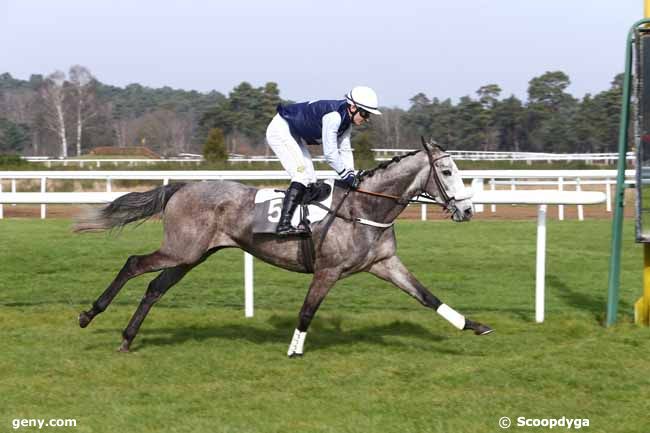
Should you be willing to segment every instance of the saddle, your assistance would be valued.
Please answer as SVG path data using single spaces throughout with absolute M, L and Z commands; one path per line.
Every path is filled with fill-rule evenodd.
M 303 197 L 301 205 L 298 206 L 292 217 L 292 225 L 296 226 L 302 222 L 308 229 L 311 224 L 318 222 L 324 219 L 328 214 L 326 209 L 331 207 L 334 180 L 327 180 L 311 184 L 307 189 Z M 256 193 L 253 226 L 252 230 L 253 234 L 275 234 L 276 228 L 280 217 L 285 191 L 272 189 L 261 189 Z M 320 206 L 313 204 L 318 202 Z

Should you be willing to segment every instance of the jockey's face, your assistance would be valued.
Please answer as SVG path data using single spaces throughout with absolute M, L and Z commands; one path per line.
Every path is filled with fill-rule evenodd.
M 353 123 L 358 126 L 369 120 L 370 113 L 354 105 L 349 105 L 348 110 L 350 114 Z

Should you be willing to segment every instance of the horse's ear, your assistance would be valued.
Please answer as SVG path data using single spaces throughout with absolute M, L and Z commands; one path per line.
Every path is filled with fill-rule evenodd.
M 422 136 L 421 135 L 421 140 L 423 148 L 429 153 L 431 153 L 433 149 L 432 148 L 426 141 L 424 137 Z

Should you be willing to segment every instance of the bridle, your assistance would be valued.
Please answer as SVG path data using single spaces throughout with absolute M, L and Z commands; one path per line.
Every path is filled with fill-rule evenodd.
M 444 158 L 450 158 L 450 155 L 444 152 L 435 159 L 425 147 L 429 161 L 429 171 L 425 185 L 428 185 L 432 177 L 437 187 L 441 197 L 437 198 L 425 192 L 421 193 L 414 199 L 407 197 L 403 197 L 355 188 L 347 188 L 342 198 L 334 209 L 324 208 L 331 216 L 325 224 L 321 238 L 317 248 L 318 252 L 330 227 L 336 217 L 340 218 L 349 222 L 356 222 L 385 229 L 392 226 L 395 222 L 385 223 L 378 223 L 361 218 L 351 218 L 339 214 L 339 210 L 348 196 L 352 191 L 363 194 L 394 200 L 399 204 L 406 205 L 410 203 L 434 203 L 444 208 L 446 212 L 453 213 L 457 211 L 456 202 L 456 197 L 449 196 L 440 177 L 435 167 L 435 162 Z M 421 197 L 428 201 L 417 200 Z M 313 203 L 318 206 L 323 207 L 321 204 Z
M 425 150 L 429 160 L 429 171 L 425 185 L 428 185 L 432 177 L 433 178 L 439 192 L 440 198 L 433 196 L 426 192 L 422 192 L 414 199 L 401 197 L 393 195 L 364 190 L 359 188 L 354 189 L 353 191 L 368 195 L 380 197 L 395 200 L 398 204 L 423 203 L 428 203 L 432 202 L 442 207 L 449 212 L 453 212 L 457 209 L 455 203 L 457 200 L 455 196 L 450 197 L 442 181 L 438 172 L 435 168 L 435 162 L 445 158 L 449 158 L 452 156 L 446 153 L 434 158 L 428 150 Z M 421 197 L 427 201 L 419 200 Z

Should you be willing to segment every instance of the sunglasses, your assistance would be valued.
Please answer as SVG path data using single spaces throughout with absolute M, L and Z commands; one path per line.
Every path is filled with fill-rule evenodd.
M 361 108 L 358 108 L 358 112 L 359 114 L 362 118 L 367 120 L 371 115 L 371 113 L 370 112 L 365 110 Z

